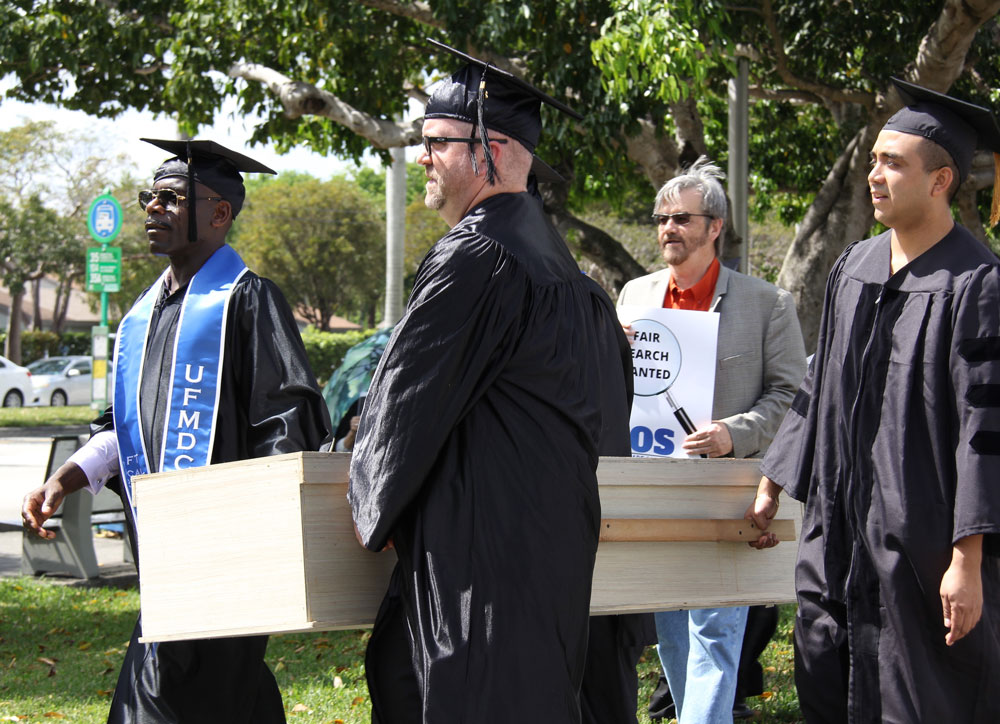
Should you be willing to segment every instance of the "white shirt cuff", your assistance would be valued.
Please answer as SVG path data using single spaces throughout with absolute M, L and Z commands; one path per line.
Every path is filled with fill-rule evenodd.
M 117 438 L 115 432 L 107 430 L 95 435 L 81 448 L 68 458 L 68 462 L 73 462 L 81 468 L 87 477 L 88 481 L 88 488 L 93 494 L 97 494 L 104 486 L 108 479 L 119 473 L 120 468 Z

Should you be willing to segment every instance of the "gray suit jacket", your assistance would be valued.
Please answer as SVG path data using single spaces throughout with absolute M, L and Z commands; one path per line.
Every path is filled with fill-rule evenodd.
M 744 275 L 721 266 L 711 308 L 720 314 L 713 410 L 713 420 L 726 424 L 731 434 L 734 447 L 733 456 L 739 458 L 760 456 L 768 447 L 804 377 L 806 366 L 804 346 L 792 296 L 788 292 L 762 280 Z M 617 305 L 662 306 L 670 276 L 669 268 L 627 282 L 619 296 Z

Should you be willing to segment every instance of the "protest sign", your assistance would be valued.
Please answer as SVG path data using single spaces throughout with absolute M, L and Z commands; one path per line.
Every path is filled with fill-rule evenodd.
M 681 447 L 682 440 L 696 429 L 711 422 L 719 319 L 719 313 L 633 306 L 624 306 L 617 309 L 622 324 L 630 324 L 636 335 L 631 349 L 635 390 L 630 425 L 633 457 L 690 457 Z

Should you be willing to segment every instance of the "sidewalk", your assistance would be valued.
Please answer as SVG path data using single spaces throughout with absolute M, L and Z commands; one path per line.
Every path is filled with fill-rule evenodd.
M 81 579 L 58 575 L 39 577 L 54 584 L 73 586 L 104 586 L 122 588 L 136 585 L 138 578 L 135 566 L 129 563 L 123 563 L 123 541 L 119 538 L 94 538 L 95 551 L 100 569 L 98 577 L 94 579 Z M 22 532 L 17 531 L 0 533 L 0 579 L 20 576 Z
M 0 520 L 19 520 L 23 495 L 42 483 L 48 458 L 52 435 L 75 434 L 86 432 L 86 427 L 75 426 L 55 428 L 0 428 Z M 117 538 L 95 538 L 95 551 L 100 570 L 99 577 L 90 581 L 62 576 L 46 576 L 46 580 L 67 585 L 98 585 L 125 586 L 134 585 L 137 579 L 134 565 L 123 563 L 123 542 Z M 0 577 L 20 576 L 22 531 L 0 532 Z

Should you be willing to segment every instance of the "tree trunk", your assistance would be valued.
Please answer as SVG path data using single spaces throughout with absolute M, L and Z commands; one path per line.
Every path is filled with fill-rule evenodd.
M 62 334 L 65 326 L 72 289 L 72 280 L 68 278 L 60 281 L 57 291 L 56 300 L 53 311 L 52 331 L 57 334 Z
M 616 299 L 621 288 L 627 281 L 646 274 L 645 270 L 618 241 L 602 230 L 577 218 L 566 209 L 570 185 L 568 181 L 564 183 L 542 184 L 541 189 L 545 211 L 571 250 L 585 257 L 599 267 L 603 273 L 602 285 L 612 298 Z M 567 179 L 572 177 L 571 169 L 564 165 L 556 169 Z
M 32 310 L 33 314 L 32 329 L 38 331 L 43 330 L 43 323 L 41 305 L 41 290 L 42 278 L 34 280 L 31 285 L 32 295 Z
M 22 314 L 25 291 L 17 293 L 11 293 L 10 314 L 5 346 L 5 356 L 16 364 L 21 364 L 22 354 L 21 340 L 22 336 Z

